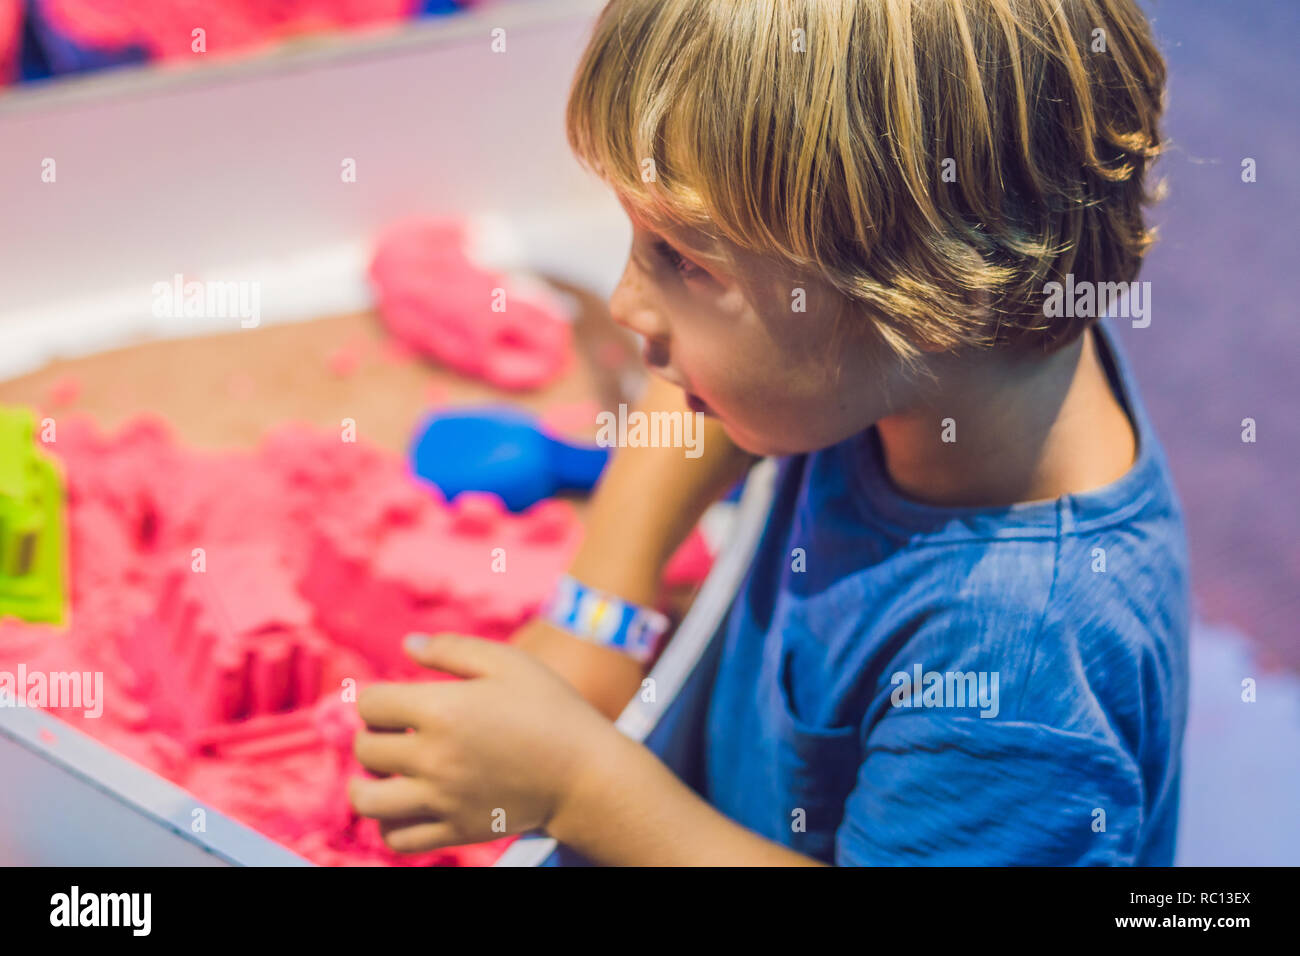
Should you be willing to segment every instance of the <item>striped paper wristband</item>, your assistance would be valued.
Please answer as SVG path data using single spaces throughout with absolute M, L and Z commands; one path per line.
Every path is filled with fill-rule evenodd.
M 584 640 L 624 652 L 644 665 L 653 657 L 670 623 L 667 616 L 656 610 L 626 602 L 616 596 L 585 586 L 568 574 L 560 579 L 543 615 L 547 621 Z

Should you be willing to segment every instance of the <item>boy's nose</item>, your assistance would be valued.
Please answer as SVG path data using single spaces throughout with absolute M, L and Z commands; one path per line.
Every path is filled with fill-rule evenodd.
M 666 338 L 668 330 L 661 311 L 656 306 L 653 300 L 645 294 L 643 280 L 635 274 L 635 266 L 630 262 L 609 300 L 610 315 L 615 323 L 652 341 Z

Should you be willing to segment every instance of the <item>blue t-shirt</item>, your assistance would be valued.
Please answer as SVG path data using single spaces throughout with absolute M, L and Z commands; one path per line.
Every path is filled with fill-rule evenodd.
M 1187 700 L 1188 562 L 1182 515 L 1163 454 L 1114 337 L 1099 329 L 1098 351 L 1138 438 L 1137 461 L 1121 479 L 1090 492 L 996 509 L 938 508 L 909 501 L 892 488 L 874 429 L 825 450 L 780 460 L 774 502 L 755 560 L 726 620 L 705 723 L 701 792 L 717 809 L 755 832 L 820 860 L 845 865 L 1172 864 L 1179 796 L 1180 754 Z

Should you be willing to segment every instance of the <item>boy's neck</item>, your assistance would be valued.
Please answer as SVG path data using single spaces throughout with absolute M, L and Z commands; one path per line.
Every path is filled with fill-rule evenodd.
M 895 487 L 907 497 L 928 504 L 953 507 L 995 507 L 1083 492 L 1113 482 L 1129 470 L 1136 457 L 1137 440 L 1127 416 L 1111 388 L 1097 349 L 1093 328 L 1069 346 L 1043 358 L 1016 358 L 993 352 L 972 365 L 970 357 L 941 359 L 937 373 L 942 386 L 921 405 L 876 422 L 888 474 Z

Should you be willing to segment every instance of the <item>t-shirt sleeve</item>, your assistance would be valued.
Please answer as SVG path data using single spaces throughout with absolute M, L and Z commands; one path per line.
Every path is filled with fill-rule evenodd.
M 894 710 L 878 721 L 867 735 L 865 754 L 836 835 L 836 862 L 840 865 L 1132 865 L 1136 855 L 1143 803 L 1140 773 L 1122 747 L 1102 737 L 1071 732 L 1036 723 L 940 713 L 930 710 Z

